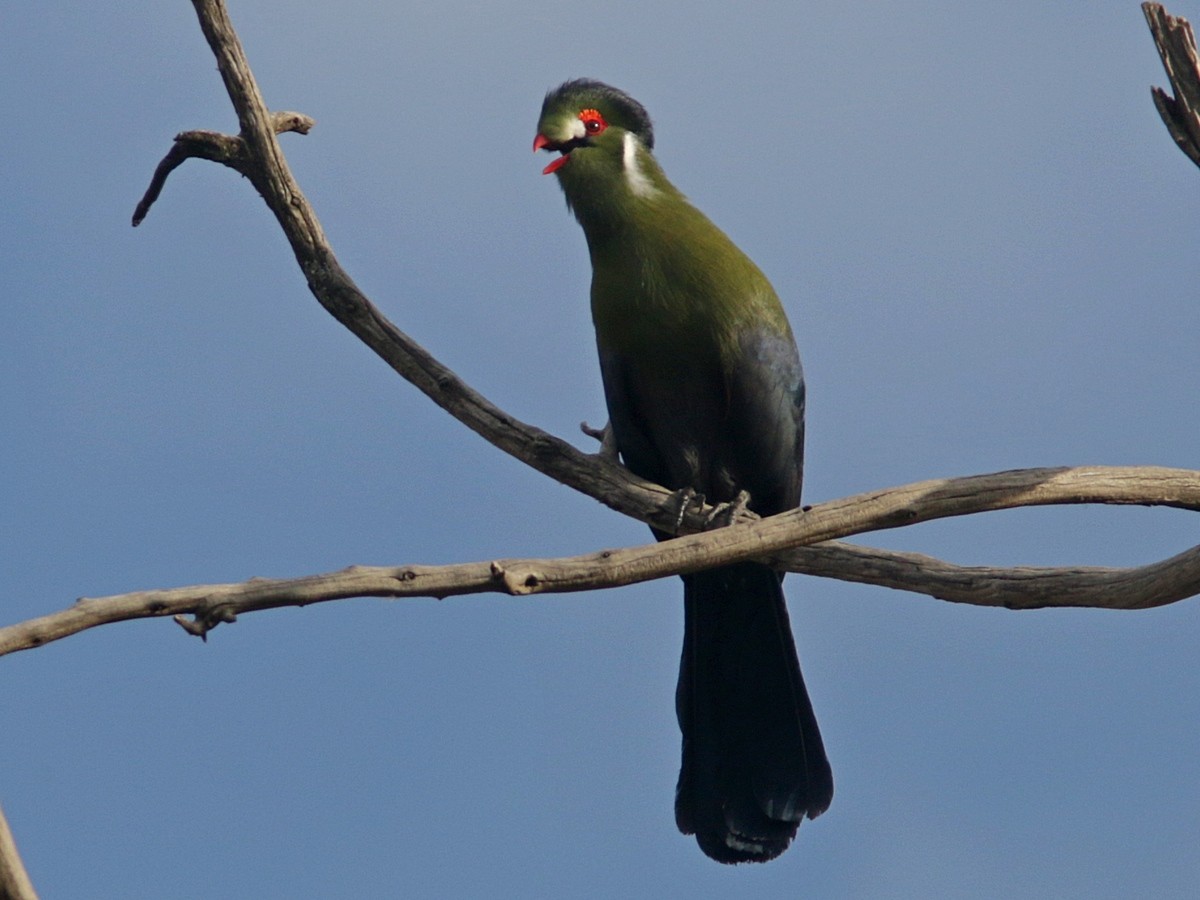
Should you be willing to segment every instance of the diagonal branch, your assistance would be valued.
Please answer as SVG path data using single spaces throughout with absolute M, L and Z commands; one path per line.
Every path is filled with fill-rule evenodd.
M 582 452 L 562 440 L 514 418 L 477 393 L 385 317 L 358 288 L 338 262 L 313 209 L 291 173 L 276 138 L 277 124 L 267 109 L 222 0 L 193 0 L 202 30 L 218 62 L 218 68 L 238 117 L 241 134 L 225 138 L 241 148 L 234 167 L 249 179 L 277 218 L 312 292 L 322 306 L 390 366 L 451 415 L 492 444 L 549 477 L 589 495 L 616 510 L 667 531 L 678 530 L 675 513 L 661 507 L 668 494 L 664 489 L 640 480 L 615 463 Z M 155 174 L 155 179 L 138 209 L 143 219 L 172 166 L 170 152 Z M 682 523 L 683 530 L 701 531 L 705 520 L 701 510 L 689 509 Z
M 1175 94 L 1171 97 L 1162 88 L 1152 87 L 1152 96 L 1160 115 L 1178 146 L 1196 165 L 1200 166 L 1200 61 L 1192 28 L 1188 20 L 1167 14 L 1160 3 L 1147 2 L 1142 4 L 1142 9 L 1154 39 L 1165 70 Z
M 9 826 L 2 809 L 0 809 L 0 897 L 4 900 L 37 900 L 37 895 L 25 869 Z

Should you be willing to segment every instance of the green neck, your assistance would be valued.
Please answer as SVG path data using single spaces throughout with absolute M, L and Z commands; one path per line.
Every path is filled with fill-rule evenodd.
M 592 313 L 600 345 L 620 351 L 670 353 L 672 348 L 689 347 L 691 353 L 735 359 L 737 336 L 748 322 L 767 323 L 780 332 L 789 330 L 781 305 L 765 276 L 717 227 L 670 183 L 655 159 L 638 144 L 634 176 L 622 153 L 576 154 L 558 173 L 568 203 L 585 232 L 593 265 Z

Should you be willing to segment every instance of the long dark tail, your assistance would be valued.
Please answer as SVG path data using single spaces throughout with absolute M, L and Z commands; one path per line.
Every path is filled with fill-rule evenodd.
M 772 860 L 787 848 L 804 817 L 814 818 L 827 809 L 833 794 L 832 774 L 798 662 L 779 576 L 764 565 L 746 563 L 685 577 L 685 634 L 676 702 L 682 737 L 682 763 L 676 795 L 676 821 L 683 834 L 695 834 L 703 853 L 722 863 Z

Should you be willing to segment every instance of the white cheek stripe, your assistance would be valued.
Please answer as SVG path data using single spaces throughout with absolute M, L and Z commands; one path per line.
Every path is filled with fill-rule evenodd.
M 586 127 L 583 121 L 577 118 L 569 120 L 567 131 L 568 135 L 568 140 L 575 140 L 584 138 L 586 135 Z
M 637 155 L 638 144 L 636 139 L 632 133 L 626 132 L 623 137 L 623 165 L 627 182 L 632 192 L 638 196 L 645 197 L 655 194 L 656 190 L 642 170 Z

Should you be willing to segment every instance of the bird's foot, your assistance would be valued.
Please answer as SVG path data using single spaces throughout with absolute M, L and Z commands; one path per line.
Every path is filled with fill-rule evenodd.
M 747 509 L 750 498 L 748 491 L 741 490 L 733 501 L 716 504 L 706 517 L 704 527 L 706 531 L 716 528 L 726 527 L 734 523 L 741 514 Z
M 690 487 L 683 487 L 672 492 L 662 505 L 663 509 L 672 519 L 674 527 L 670 530 L 674 533 L 678 533 L 689 510 L 693 508 L 702 509 L 705 503 L 705 496 Z
M 702 527 L 705 531 L 729 526 L 735 522 L 749 506 L 750 494 L 742 489 L 733 501 L 716 503 L 704 517 Z M 673 532 L 678 533 L 689 509 L 702 510 L 706 503 L 706 496 L 690 487 L 684 487 L 673 492 L 663 504 L 664 510 L 670 514 L 674 525 Z
M 600 429 L 593 428 L 585 421 L 580 423 L 580 429 L 586 435 L 599 441 L 601 445 L 597 455 L 608 462 L 617 463 L 619 457 L 611 422 L 606 423 L 604 427 Z

